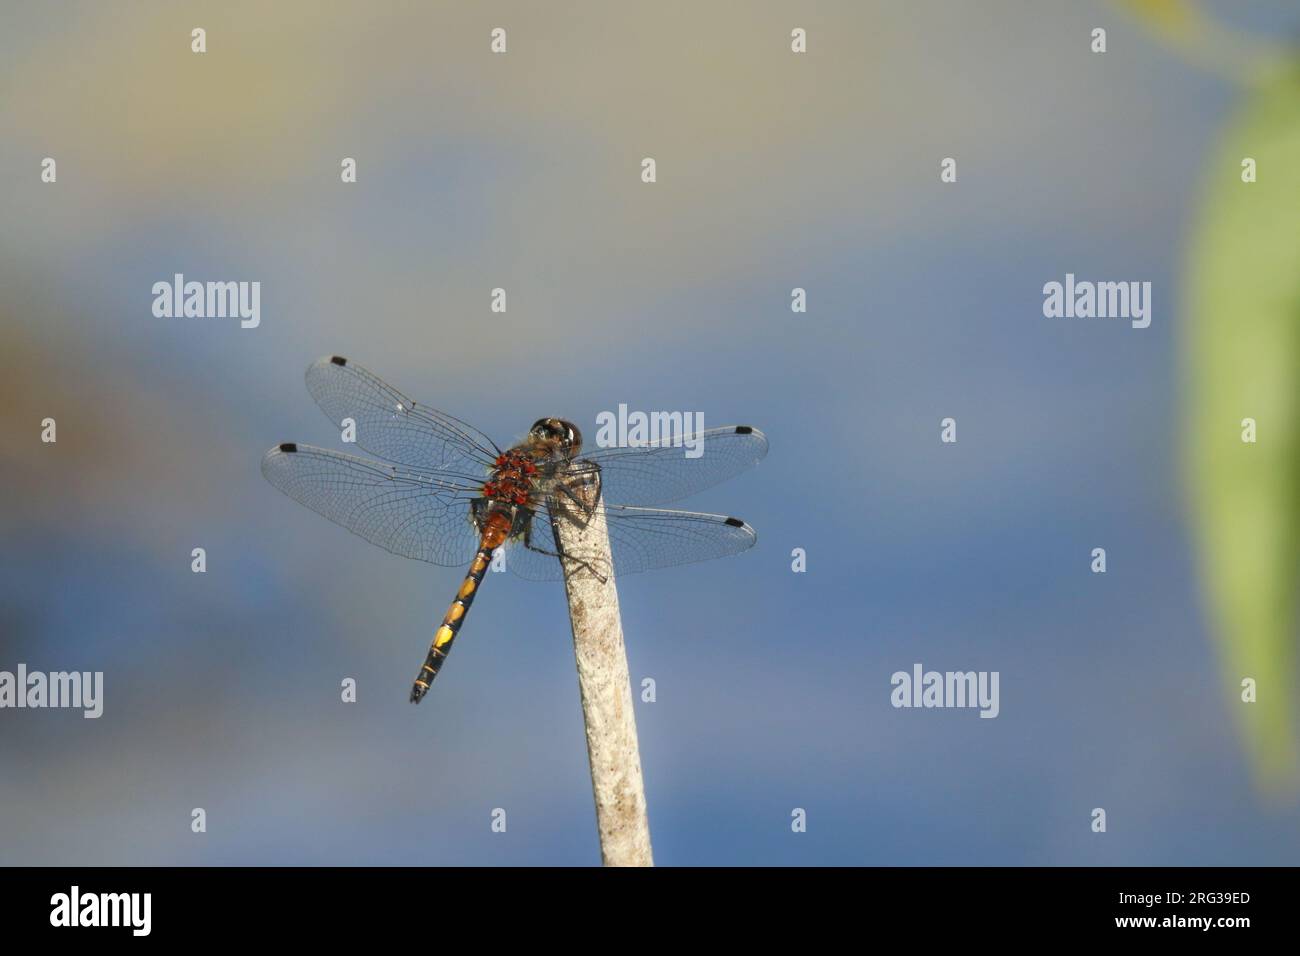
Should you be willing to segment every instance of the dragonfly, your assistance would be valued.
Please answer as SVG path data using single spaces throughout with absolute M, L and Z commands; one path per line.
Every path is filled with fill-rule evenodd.
M 687 436 L 666 435 L 655 441 L 584 450 L 580 428 L 556 416 L 537 420 L 522 440 L 504 450 L 479 430 L 454 417 L 414 401 L 361 366 L 337 355 L 315 361 L 306 371 L 307 390 L 336 428 L 351 420 L 356 445 L 382 461 L 298 443 L 281 443 L 264 454 L 260 470 L 273 486 L 314 511 L 389 552 L 441 566 L 469 568 L 435 635 L 409 696 L 412 703 L 421 702 L 443 664 L 494 559 L 499 555 L 508 570 L 527 580 L 558 580 L 580 566 L 601 578 L 719 558 L 749 550 L 758 540 L 753 527 L 732 516 L 657 508 L 728 479 L 764 458 L 769 443 L 761 430 L 745 425 L 715 427 Z M 565 547 L 564 521 L 583 528 L 599 515 L 608 530 L 609 550 Z

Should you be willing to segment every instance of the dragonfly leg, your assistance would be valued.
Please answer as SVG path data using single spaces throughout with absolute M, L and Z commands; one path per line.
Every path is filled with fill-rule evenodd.
M 531 539 L 532 527 L 531 522 L 525 528 L 523 534 L 523 543 L 525 547 L 532 551 L 557 558 L 563 564 L 570 562 L 585 568 L 603 584 L 607 581 L 606 577 L 598 572 L 590 563 L 580 558 L 563 553 L 563 547 L 560 543 L 559 536 L 556 536 L 557 551 L 553 551 L 534 545 Z
M 555 491 L 565 497 L 574 507 L 567 507 L 563 509 L 567 517 L 584 527 L 595 513 L 601 499 L 601 474 L 598 464 L 584 460 L 571 465 L 569 475 L 555 485 Z
M 475 527 L 481 534 L 486 516 L 486 510 L 490 502 L 485 498 L 474 498 L 470 503 L 471 519 Z

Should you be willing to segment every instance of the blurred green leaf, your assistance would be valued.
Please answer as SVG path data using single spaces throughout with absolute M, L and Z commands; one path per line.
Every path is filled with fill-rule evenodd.
M 1155 31 L 1174 33 L 1185 31 L 1197 24 L 1200 19 L 1200 11 L 1185 0 L 1122 0 L 1121 4 L 1148 23 Z
M 1206 591 L 1210 599 L 1231 712 L 1240 716 L 1257 779 L 1272 789 L 1294 781 L 1295 636 L 1297 632 L 1297 583 L 1300 579 L 1300 67 L 1291 67 L 1254 90 L 1223 138 L 1212 160 L 1203 210 L 1190 251 L 1186 287 L 1189 324 L 1186 337 L 1187 437 L 1195 524 Z M 1248 677 L 1257 681 L 1257 703 L 1242 703 L 1241 680 Z M 1256 443 L 1242 442 L 1242 419 L 1254 418 L 1258 429 Z M 1257 162 L 1257 182 L 1242 182 L 1242 161 L 1249 156 Z

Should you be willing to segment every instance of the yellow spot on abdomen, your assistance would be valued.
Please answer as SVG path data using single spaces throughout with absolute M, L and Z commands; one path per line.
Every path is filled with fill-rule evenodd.
M 440 647 L 454 639 L 455 633 L 450 627 L 444 625 L 439 627 L 435 635 L 434 646 Z
M 459 598 L 464 599 L 473 594 L 476 588 L 475 582 L 471 579 L 466 579 L 458 593 Z
M 454 622 L 458 621 L 463 617 L 465 609 L 464 605 L 459 603 L 453 603 L 449 609 L 447 616 L 449 622 Z

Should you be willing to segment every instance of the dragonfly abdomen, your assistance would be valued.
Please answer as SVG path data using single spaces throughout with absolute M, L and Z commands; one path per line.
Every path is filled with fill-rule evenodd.
M 427 692 L 445 660 L 471 606 L 492 559 L 494 550 L 506 542 L 512 521 L 508 515 L 498 512 L 490 515 L 484 524 L 480 546 L 458 591 L 435 634 L 425 661 L 412 687 L 410 702 L 418 704 Z

